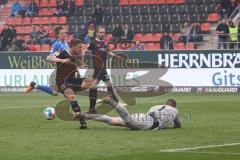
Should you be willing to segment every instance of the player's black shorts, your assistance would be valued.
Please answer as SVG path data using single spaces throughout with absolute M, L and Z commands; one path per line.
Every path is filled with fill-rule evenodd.
M 83 90 L 83 88 L 81 88 L 81 86 L 83 82 L 85 79 L 86 78 L 70 78 L 66 80 L 65 83 L 65 88 L 68 89 L 66 88 L 70 88 L 75 92 L 77 92 Z
M 103 69 L 101 70 L 94 70 L 93 78 L 95 79 L 102 80 L 104 82 L 111 80 L 110 79 L 110 78 L 106 70 L 107 69 Z
M 67 81 L 66 79 L 64 83 L 62 83 L 56 82 L 56 83 L 58 87 L 59 92 L 63 94 L 64 94 L 65 89 L 70 88 L 75 92 L 77 92 L 83 90 L 81 87 L 82 84 L 85 79 L 86 78 L 68 78 Z

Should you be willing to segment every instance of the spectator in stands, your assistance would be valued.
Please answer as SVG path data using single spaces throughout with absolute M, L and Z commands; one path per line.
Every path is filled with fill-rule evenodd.
M 93 23 L 91 23 L 89 27 L 87 35 L 90 39 L 91 41 L 94 40 L 95 36 L 95 28 Z
M 237 5 L 237 0 L 230 0 L 230 3 L 227 9 L 228 11 L 228 17 L 230 17 L 233 13 L 236 8 L 237 8 L 238 4 Z
M 121 36 L 122 40 L 132 41 L 134 36 L 133 32 L 131 28 L 130 29 L 127 23 L 125 25 L 124 23 L 123 29 L 124 33 L 123 31 L 123 35 L 122 38 Z
M 5 3 L 8 1 L 6 0 L 1 0 L 0 3 L 1 8 L 3 8 Z
M 189 38 L 191 38 L 189 36 L 191 28 L 191 26 L 186 22 L 185 22 L 182 27 L 181 30 L 181 34 L 182 34 L 179 39 L 180 41 L 185 43 L 189 42 Z
M 14 40 L 8 44 L 7 47 L 7 51 L 10 51 L 8 52 L 13 51 L 19 51 L 19 49 L 15 42 L 15 40 Z
M 238 49 L 240 49 L 240 18 L 238 18 Z
M 19 13 L 21 6 L 18 0 L 16 0 L 14 4 L 12 5 L 11 10 L 11 17 L 16 17 Z
M 193 42 L 202 42 L 203 40 L 203 36 L 199 34 L 201 34 L 201 28 L 199 23 L 194 23 L 191 28 L 190 33 L 190 41 Z
M 27 5 L 28 1 L 23 1 L 25 2 L 21 2 L 20 5 L 19 15 L 23 18 L 25 17 L 27 12 L 28 12 L 28 3 Z
M 16 40 L 15 41 L 16 46 L 17 44 L 18 50 L 19 51 L 26 51 L 26 46 L 24 46 L 25 41 L 23 36 L 18 36 Z
M 119 43 L 119 48 L 122 50 L 131 50 L 132 48 L 132 41 L 130 41 L 124 40 Z
M 62 4 L 63 4 L 62 0 L 56 0 L 56 10 L 54 14 L 54 15 L 58 15 L 62 13 Z
M 97 26 L 102 25 L 104 13 L 101 6 L 98 4 L 97 4 L 95 9 L 94 12 L 93 16 L 92 16 L 94 20 L 94 24 Z
M 221 47 L 222 45 L 224 49 L 227 49 L 228 36 L 229 32 L 229 27 L 228 27 L 226 19 L 223 18 L 221 21 L 221 23 L 217 26 L 216 31 L 216 32 L 218 35 L 218 47 L 216 48 L 221 49 Z
M 4 28 L 1 33 L 0 35 L 1 45 L 0 51 L 6 51 L 7 49 L 7 45 L 11 43 L 12 39 L 12 32 L 8 25 L 6 24 L 4 27 Z
M 88 39 L 90 38 L 86 39 L 86 34 L 87 36 L 88 32 L 87 28 L 85 24 L 82 24 L 80 27 L 80 28 L 77 33 L 78 35 L 77 36 L 79 39 L 84 41 L 89 44 L 90 43 L 90 39 Z
M 30 1 L 30 5 L 29 3 L 28 8 L 26 15 L 31 17 L 36 16 L 37 16 L 39 12 L 39 8 L 36 2 L 34 1 Z
M 174 49 L 173 48 L 173 40 L 171 36 L 170 37 L 169 32 L 165 31 L 163 34 L 162 38 L 160 40 L 160 48 L 164 50 Z
M 75 6 L 76 8 L 75 3 L 75 2 L 71 0 L 65 0 L 62 5 L 62 14 L 58 16 L 70 16 L 74 15 L 75 11 Z
M 115 43 L 119 43 L 121 41 L 121 37 L 124 36 L 124 32 L 121 26 L 117 23 L 116 24 L 114 27 L 112 34 L 112 41 Z
M 11 31 L 10 42 L 12 42 L 17 36 L 17 32 L 14 26 L 10 25 L 9 24 L 9 28 Z
M 32 26 L 32 30 L 29 34 L 30 38 L 30 44 L 37 44 L 39 40 L 38 39 L 38 34 L 36 28 L 36 26 L 34 25 Z
M 131 51 L 143 51 L 144 49 L 144 45 L 139 42 L 141 41 L 136 41 L 133 45 L 131 49 Z
M 47 38 L 47 34 L 48 34 L 44 28 L 43 25 L 40 25 L 40 29 L 37 33 L 37 36 L 40 44 L 49 44 L 49 39 Z
M 238 37 L 238 27 L 234 25 L 233 21 L 229 21 L 229 38 L 230 42 L 229 47 L 231 49 L 237 49 Z

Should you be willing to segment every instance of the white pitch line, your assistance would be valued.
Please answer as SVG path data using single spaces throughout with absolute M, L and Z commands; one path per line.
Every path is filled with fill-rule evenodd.
M 174 149 L 170 149 L 160 150 L 160 152 L 174 152 L 183 151 L 196 150 L 200 149 L 213 148 L 219 147 L 230 146 L 235 146 L 240 145 L 240 143 L 233 143 L 229 144 L 225 144 L 215 145 L 203 146 L 188 148 L 184 148 Z
M 211 154 L 224 155 L 240 155 L 240 153 L 226 152 L 205 152 L 191 151 L 177 151 L 180 153 L 188 153 L 201 154 Z

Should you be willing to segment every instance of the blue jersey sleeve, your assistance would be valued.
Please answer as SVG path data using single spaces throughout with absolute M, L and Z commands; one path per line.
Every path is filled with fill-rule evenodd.
M 52 47 L 50 53 L 50 54 L 54 54 L 56 52 L 60 50 L 60 44 L 56 42 L 52 45 Z

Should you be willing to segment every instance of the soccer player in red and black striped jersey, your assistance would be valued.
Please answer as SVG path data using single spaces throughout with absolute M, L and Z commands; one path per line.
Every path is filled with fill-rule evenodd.
M 64 50 L 56 52 L 52 55 L 48 56 L 49 61 L 57 63 L 56 80 L 57 90 L 64 94 L 64 95 L 67 99 L 71 101 L 71 106 L 72 110 L 76 113 L 81 113 L 81 110 L 77 102 L 76 95 L 75 93 L 84 89 L 89 88 L 94 88 L 96 87 L 95 80 L 91 79 L 81 78 L 78 69 L 78 64 L 81 64 L 82 61 L 80 57 L 82 57 L 81 53 L 82 49 L 82 43 L 81 41 L 77 39 L 73 39 L 70 43 L 70 50 Z M 86 127 L 86 123 L 84 120 L 80 120 L 80 128 L 83 129 L 88 128 Z
M 106 83 L 108 93 L 115 101 L 119 101 L 118 100 L 113 89 L 113 86 L 109 76 L 106 69 L 106 64 L 107 58 L 108 56 L 113 57 L 119 59 L 121 59 L 122 58 L 117 55 L 116 55 L 109 51 L 107 45 L 104 40 L 105 36 L 105 28 L 104 28 L 101 26 L 99 26 L 96 30 L 96 37 L 90 44 L 88 48 L 92 53 L 94 68 L 93 80 L 94 79 L 95 79 L 97 85 L 101 80 Z M 97 90 L 96 88 L 94 89 L 90 89 L 89 95 L 90 105 L 89 111 L 95 111 L 95 108 L 97 96 Z
M 82 58 L 81 60 L 82 54 L 81 56 L 82 50 L 82 44 L 81 40 L 75 39 L 73 39 L 70 43 L 70 49 L 68 50 L 62 49 L 64 50 L 57 51 L 47 57 L 47 60 L 53 62 L 57 64 L 55 84 L 52 88 L 56 93 L 60 92 L 61 93 L 71 102 L 71 106 L 72 110 L 76 113 L 81 113 L 81 110 L 79 106 L 77 100 L 76 95 L 75 93 L 82 90 L 90 88 L 94 88 L 96 87 L 95 80 L 91 79 L 84 78 L 80 78 L 80 75 L 78 69 L 79 63 L 81 66 Z M 86 123 L 85 121 L 81 120 L 80 121 L 80 129 L 84 129 L 87 128 Z M 32 85 L 32 89 L 38 89 L 36 84 Z

